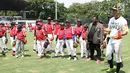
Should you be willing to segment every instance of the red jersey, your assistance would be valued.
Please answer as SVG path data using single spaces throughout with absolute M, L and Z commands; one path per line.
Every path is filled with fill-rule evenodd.
M 46 34 L 45 30 L 41 29 L 42 30 L 36 30 L 36 39 L 39 40 L 45 40 L 45 36 Z
M 60 28 L 60 24 L 56 25 L 55 24 L 54 30 L 54 34 L 58 34 L 57 33 Z
M 10 28 L 10 36 L 12 37 L 16 35 L 16 27 L 12 27 L 14 28 Z
M 73 28 L 71 27 L 67 28 L 65 30 L 65 37 L 69 39 L 71 39 L 74 33 L 73 30 Z
M 17 39 L 20 40 L 24 40 L 24 39 L 26 36 L 25 32 L 22 30 L 17 30 L 16 33 Z
M 75 26 L 74 30 L 76 35 L 80 35 L 83 30 L 83 27 L 81 26 Z
M 81 35 L 82 37 L 82 39 L 86 39 L 87 37 L 87 33 L 88 35 L 87 31 L 83 30 Z
M 4 34 L 6 33 L 6 27 L 4 26 L 1 28 L 5 31 Z
M 47 33 L 52 34 L 54 32 L 52 32 L 54 29 L 54 25 L 52 24 L 46 24 L 45 27 L 45 31 L 46 29 Z
M 57 35 L 58 35 L 58 39 L 63 39 L 65 34 L 65 30 L 63 30 L 59 29 Z
M 37 29 L 36 25 L 35 25 L 32 27 L 34 31 Z
M 4 36 L 5 30 L 4 29 L 0 27 L 0 37 Z

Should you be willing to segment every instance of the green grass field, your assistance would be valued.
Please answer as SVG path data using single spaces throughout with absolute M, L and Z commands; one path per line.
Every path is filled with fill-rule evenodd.
M 104 57 L 104 61 L 103 61 L 99 64 L 96 63 L 96 61 L 87 61 L 87 59 L 81 59 L 79 54 L 78 55 L 79 60 L 77 61 L 71 60 L 67 60 L 67 58 L 43 58 L 40 60 L 37 59 L 37 56 L 35 52 L 33 52 L 33 35 L 30 31 L 28 34 L 27 32 L 27 36 L 28 42 L 25 46 L 25 57 L 23 58 L 16 58 L 11 55 L 11 50 L 8 52 L 6 57 L 2 57 L 2 55 L 0 55 L 0 73 L 106 73 L 106 70 L 108 67 L 109 66 L 105 64 L 106 59 Z M 121 68 L 121 72 L 119 73 L 130 73 L 130 68 L 129 70 L 130 66 L 130 34 L 128 34 L 128 35 L 124 37 L 123 48 L 123 58 L 124 66 L 125 67 Z M 8 44 L 9 48 L 11 48 L 10 41 Z M 54 54 L 49 55 L 48 53 L 47 56 L 54 56 Z M 79 53 L 79 49 L 78 47 L 77 51 L 78 49 L 77 53 Z M 54 45 L 53 46 L 54 48 Z

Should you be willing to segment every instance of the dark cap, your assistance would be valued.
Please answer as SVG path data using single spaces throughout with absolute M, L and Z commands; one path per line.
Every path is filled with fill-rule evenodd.
M 1 23 L 1 25 L 6 25 L 3 23 Z
M 16 28 L 21 29 L 22 28 L 22 24 L 18 24 L 18 27 Z
M 15 25 L 17 23 L 13 22 L 12 21 L 11 25 Z
M 42 19 L 38 19 L 37 18 L 36 23 L 38 22 L 42 22 Z

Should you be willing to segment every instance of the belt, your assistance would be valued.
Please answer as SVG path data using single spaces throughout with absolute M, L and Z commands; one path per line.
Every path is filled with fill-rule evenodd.
M 59 40 L 63 40 L 63 38 L 58 38 Z
M 68 40 L 73 38 L 66 38 Z
M 87 40 L 83 38 L 81 38 L 84 40 Z

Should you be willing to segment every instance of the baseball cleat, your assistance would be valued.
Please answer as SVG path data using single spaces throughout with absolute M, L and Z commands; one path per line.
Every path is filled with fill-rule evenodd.
M 69 57 L 68 60 L 71 60 L 71 57 Z
M 111 72 L 115 70 L 116 68 L 116 66 L 112 66 L 114 67 L 112 68 L 109 67 L 107 71 L 107 72 Z
M 16 58 L 18 58 L 18 55 L 15 55 Z
M 23 55 L 20 57 L 23 58 L 25 56 Z
M 77 57 L 74 57 L 74 61 L 77 61 Z
M 5 52 L 3 51 L 2 50 L 2 55 L 5 56 Z

